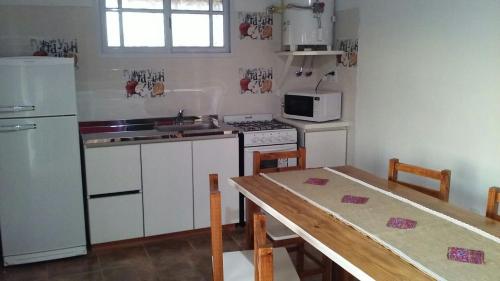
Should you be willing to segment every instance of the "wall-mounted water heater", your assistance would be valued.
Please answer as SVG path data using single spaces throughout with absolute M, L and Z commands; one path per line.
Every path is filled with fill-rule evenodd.
M 283 46 L 284 50 L 288 50 L 292 51 L 308 49 L 317 50 L 332 50 L 334 33 L 333 29 L 335 20 L 334 13 L 334 0 L 283 0 L 283 4 L 281 8 L 283 12 L 282 24 Z

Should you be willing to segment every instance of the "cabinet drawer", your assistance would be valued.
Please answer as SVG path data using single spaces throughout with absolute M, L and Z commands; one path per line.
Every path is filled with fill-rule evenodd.
M 129 145 L 127 146 L 101 147 L 97 148 L 89 148 L 85 150 L 85 161 L 86 169 L 87 189 L 88 195 L 105 194 L 136 190 L 141 190 L 140 145 Z
M 89 213 L 89 223 L 91 244 L 101 243 L 120 240 L 140 237 L 144 237 L 143 226 L 143 220 L 142 197 L 142 193 L 135 193 L 135 194 L 97 198 L 89 199 L 88 203 Z

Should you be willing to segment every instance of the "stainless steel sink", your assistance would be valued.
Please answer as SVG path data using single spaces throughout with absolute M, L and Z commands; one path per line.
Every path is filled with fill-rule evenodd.
M 160 125 L 156 126 L 156 130 L 163 132 L 170 132 L 175 131 L 182 132 L 196 130 L 202 130 L 219 129 L 220 127 L 216 125 L 212 122 L 208 122 L 198 123 L 193 123 L 176 124 L 172 125 Z

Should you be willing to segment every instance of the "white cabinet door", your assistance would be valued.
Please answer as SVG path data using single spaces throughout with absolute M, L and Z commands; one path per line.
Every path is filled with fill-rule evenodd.
M 146 236 L 156 235 L 193 229 L 193 196 L 192 173 L 192 163 L 191 142 L 171 142 L 142 145 L 142 162 L 143 182 L 144 214 L 145 232 Z
M 89 199 L 89 223 L 91 244 L 101 243 L 120 240 L 140 237 L 144 237 L 143 226 L 142 197 L 141 192 L 136 194 L 96 198 Z
M 347 130 L 335 130 L 333 131 L 305 132 L 306 160 L 306 168 L 328 167 L 346 165 L 346 144 Z
M 85 159 L 87 186 L 88 195 L 106 194 L 126 191 L 141 190 L 141 180 L 140 145 L 127 145 L 125 146 L 102 147 L 94 148 L 89 148 L 85 149 Z
M 194 225 L 195 229 L 209 227 L 210 223 L 209 190 L 209 174 L 216 173 L 219 175 L 219 188 L 221 192 L 222 200 L 222 220 L 223 224 L 238 223 L 239 198 L 237 190 L 228 184 L 228 178 L 235 177 L 239 175 L 239 165 L 238 138 L 226 138 L 221 139 L 193 141 L 193 173 L 194 195 Z

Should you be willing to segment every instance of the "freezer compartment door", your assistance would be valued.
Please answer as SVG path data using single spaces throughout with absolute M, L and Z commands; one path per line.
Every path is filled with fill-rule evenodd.
M 85 234 L 82 183 L 81 179 L 80 158 L 76 116 L 60 117 L 9 119 L 0 119 L 0 225 L 3 253 L 4 257 L 82 246 L 86 244 Z
M 74 67 L 71 59 L 57 58 L 42 58 L 26 57 L 24 58 L 2 58 L 0 61 L 0 85 L 2 85 L 0 97 L 0 118 L 30 117 L 41 116 L 72 115 L 76 114 L 76 105 L 75 86 Z

